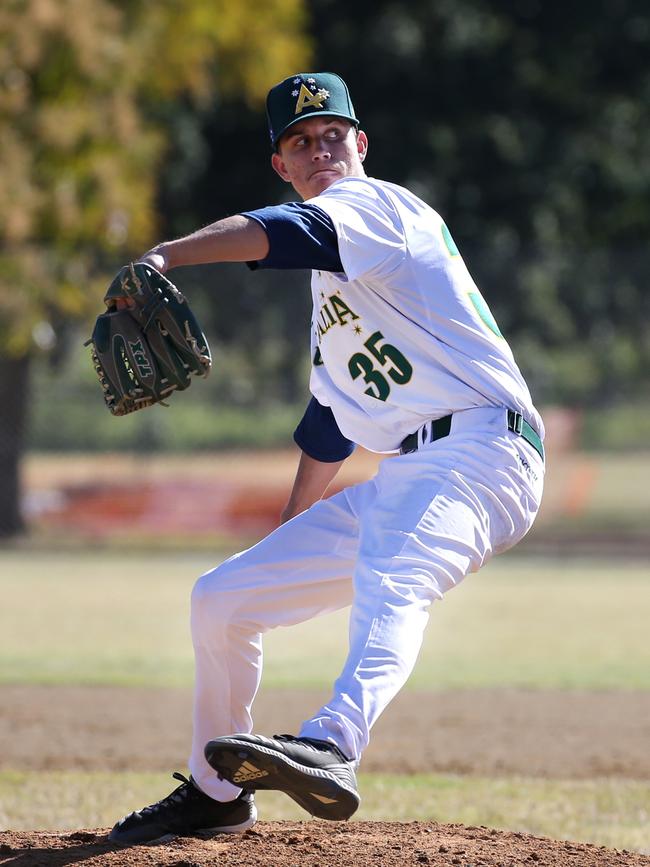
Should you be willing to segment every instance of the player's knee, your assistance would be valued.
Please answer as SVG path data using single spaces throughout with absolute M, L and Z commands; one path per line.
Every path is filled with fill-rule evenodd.
M 214 630 L 215 626 L 225 625 L 230 622 L 232 611 L 237 605 L 237 595 L 234 591 L 232 577 L 233 567 L 227 561 L 204 575 L 196 581 L 191 594 L 191 607 L 193 628 L 198 628 L 203 623 L 209 624 L 209 629 Z
M 191 607 L 193 612 L 198 612 L 208 608 L 217 610 L 220 608 L 218 599 L 221 595 L 221 582 L 219 576 L 221 566 L 216 569 L 203 575 L 196 581 L 191 594 Z

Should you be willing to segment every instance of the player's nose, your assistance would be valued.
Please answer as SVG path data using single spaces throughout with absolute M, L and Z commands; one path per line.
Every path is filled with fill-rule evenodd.
M 331 151 L 328 143 L 324 140 L 318 140 L 318 138 L 315 142 L 314 147 L 312 158 L 316 161 L 323 159 L 327 160 L 331 158 Z

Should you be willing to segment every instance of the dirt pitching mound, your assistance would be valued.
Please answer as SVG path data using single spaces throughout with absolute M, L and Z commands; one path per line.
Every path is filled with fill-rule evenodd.
M 311 821 L 302 823 L 261 823 L 242 836 L 181 838 L 144 846 L 120 848 L 108 843 L 105 830 L 78 831 L 66 834 L 39 832 L 0 832 L 0 865 L 6 867 L 54 867 L 83 863 L 85 867 L 145 867 L 255 867 L 319 867 L 333 863 L 340 867 L 403 867 L 407 865 L 438 865 L 442 867 L 519 867 L 523 865 L 546 865 L 559 867 L 650 867 L 650 857 L 591 845 L 563 842 L 521 834 L 465 826 L 415 822 L 406 823 L 356 822 L 332 824 Z

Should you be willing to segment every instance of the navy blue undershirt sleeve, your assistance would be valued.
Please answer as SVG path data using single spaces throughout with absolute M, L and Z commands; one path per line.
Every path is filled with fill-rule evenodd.
M 265 259 L 247 263 L 251 269 L 263 268 L 284 269 L 306 269 L 336 272 L 342 272 L 343 268 L 339 255 L 337 237 L 333 223 L 329 215 L 316 205 L 300 202 L 291 202 L 285 204 L 244 212 L 243 216 L 256 220 L 264 229 L 268 237 L 270 246 L 269 253 Z
M 355 448 L 355 443 L 344 437 L 339 428 L 331 409 L 320 404 L 313 396 L 303 417 L 294 433 L 294 439 L 297 445 L 308 455 L 314 459 L 323 462 L 335 462 L 343 460 L 350 456 Z

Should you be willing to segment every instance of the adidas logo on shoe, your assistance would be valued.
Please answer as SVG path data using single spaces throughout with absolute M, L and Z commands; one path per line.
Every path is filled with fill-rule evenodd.
M 245 761 L 233 775 L 232 779 L 234 783 L 238 784 L 247 782 L 261 778 L 268 775 L 268 771 L 263 770 L 254 766 L 251 762 Z

